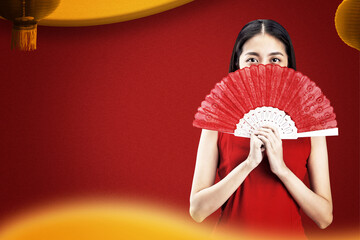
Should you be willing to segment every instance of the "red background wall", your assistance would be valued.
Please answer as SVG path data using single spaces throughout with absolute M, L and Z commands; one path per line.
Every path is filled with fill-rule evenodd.
M 326 234 L 342 229 L 359 227 L 359 53 L 346 45 L 338 38 L 334 25 L 335 10 L 342 0 L 300 1 L 270 1 L 198 0 L 181 7 L 156 15 L 127 22 L 101 26 L 74 28 L 38 27 L 38 50 L 28 53 L 10 51 L 11 23 L 6 21 L 0 21 L 0 112 L 1 116 L 0 133 L 0 219 L 4 220 L 9 214 L 36 203 L 69 196 L 89 195 L 108 196 L 127 196 L 163 203 L 187 212 L 190 191 L 200 130 L 192 127 L 192 120 L 198 106 L 205 96 L 218 81 L 227 74 L 232 48 L 238 33 L 244 24 L 254 19 L 265 18 L 273 19 L 281 23 L 291 35 L 297 59 L 297 68 L 316 82 L 331 101 L 337 115 L 340 137 L 328 137 L 330 169 L 334 206 L 334 220 L 332 225 L 321 233 Z M 315 229 L 313 223 L 305 219 L 308 234 Z

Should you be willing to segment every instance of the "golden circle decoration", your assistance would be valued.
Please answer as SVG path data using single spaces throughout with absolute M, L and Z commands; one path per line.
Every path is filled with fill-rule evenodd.
M 107 24 L 131 20 L 151 15 L 175 8 L 193 1 L 191 0 L 131 0 L 133 1 L 125 0 L 75 0 L 77 1 L 69 0 L 61 0 L 61 1 L 57 9 L 51 14 L 40 22 L 39 25 L 52 26 L 63 26 L 67 27 L 76 26 L 87 26 Z
M 169 208 L 152 203 L 138 202 L 131 200 L 122 201 L 96 200 L 91 199 L 87 200 L 77 200 L 38 207 L 23 212 L 2 224 L 0 230 L 0 240 L 65 240 L 112 240 L 127 239 L 140 240 L 145 239 L 170 240 L 200 240 L 204 239 L 221 240 L 243 240 L 250 239 L 257 240 L 264 239 L 275 240 L 299 239 L 293 236 L 277 235 L 248 234 L 244 231 L 229 231 L 210 234 L 212 230 L 207 227 L 194 225 L 189 223 L 189 219 Z M 322 240 L 338 240 L 336 239 L 349 240 L 358 239 L 357 231 L 340 232 L 331 236 L 327 235 L 324 237 L 314 237 L 311 239 Z
M 189 224 L 170 210 L 154 205 L 125 202 L 120 203 L 103 201 L 97 202 L 82 201 L 75 203 L 58 204 L 50 207 L 41 207 L 38 209 L 30 211 L 15 218 L 5 224 L 0 231 L 0 239 L 3 240 L 109 240 L 130 239 L 137 240 L 147 239 L 168 240 L 193 240 L 208 239 L 209 235 L 209 229 L 200 230 Z M 224 240 L 234 240 L 229 238 Z
M 335 16 L 335 26 L 338 34 L 341 39 L 348 45 L 360 51 L 360 0 L 344 0 L 338 7 Z

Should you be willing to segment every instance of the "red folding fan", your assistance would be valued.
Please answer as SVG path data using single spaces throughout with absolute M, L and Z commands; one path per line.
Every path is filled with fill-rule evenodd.
M 299 72 L 287 67 L 281 67 L 277 65 L 253 65 L 253 66 L 241 69 L 231 73 L 220 82 L 216 84 L 214 88 L 201 104 L 196 114 L 193 122 L 193 126 L 206 129 L 219 131 L 232 134 L 243 137 L 250 137 L 252 132 L 262 126 L 267 125 L 276 126 L 282 139 L 295 139 L 299 137 L 322 136 L 329 136 L 338 135 L 337 124 L 334 113 L 329 101 L 318 87 L 306 76 Z

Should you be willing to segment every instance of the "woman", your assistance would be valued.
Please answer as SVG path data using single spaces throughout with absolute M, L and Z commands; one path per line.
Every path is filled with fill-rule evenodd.
M 221 207 L 222 213 L 218 225 L 233 224 L 248 229 L 257 229 L 296 233 L 304 236 L 299 209 L 300 208 L 322 229 L 327 227 L 332 221 L 332 202 L 329 177 L 326 137 L 300 138 L 296 140 L 281 140 L 276 129 L 266 125 L 254 132 L 250 139 L 243 138 L 228 134 L 203 129 L 200 139 L 190 199 L 190 213 L 195 221 L 200 222 Z M 274 64 L 296 69 L 294 50 L 288 33 L 280 24 L 271 20 L 256 20 L 246 24 L 239 34 L 233 50 L 229 72 L 256 64 Z M 311 189 L 302 182 L 307 171 L 309 176 Z M 221 179 L 215 184 L 216 171 Z

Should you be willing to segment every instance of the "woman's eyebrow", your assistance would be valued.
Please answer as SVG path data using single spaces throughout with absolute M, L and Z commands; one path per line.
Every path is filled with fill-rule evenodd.
M 280 55 L 285 56 L 280 52 L 273 52 L 268 55 L 270 56 L 276 55 Z
M 258 56 L 260 55 L 256 52 L 248 52 L 244 55 L 253 55 Z

